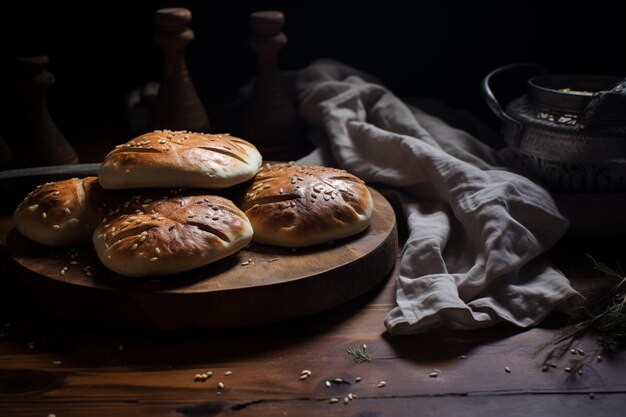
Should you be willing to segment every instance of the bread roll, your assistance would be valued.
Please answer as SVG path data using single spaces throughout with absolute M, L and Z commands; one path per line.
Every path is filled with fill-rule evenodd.
M 331 241 L 358 233 L 367 228 L 370 221 L 373 205 L 371 194 L 363 181 L 343 170 L 316 166 L 304 166 L 290 163 L 288 164 L 267 164 L 258 172 L 247 191 L 240 206 L 249 218 L 254 230 L 254 241 L 259 243 L 294 248 L 307 246 Z
M 88 177 L 81 179 L 75 178 L 67 180 L 46 183 L 37 187 L 34 191 L 30 192 L 14 213 L 13 218 L 17 229 L 26 237 L 39 243 L 50 246 L 59 246 L 89 242 L 98 222 L 110 210 L 106 205 L 115 204 L 114 197 L 108 196 L 98 183 L 96 177 Z
M 261 155 L 252 144 L 242 139 L 225 134 L 204 134 L 181 131 L 158 130 L 143 135 L 117 147 L 106 156 L 98 174 L 100 184 L 106 189 L 127 189 L 175 187 L 208 188 L 216 189 L 229 187 L 247 181 L 255 175 L 262 162 Z
M 236 252 L 248 244 L 252 237 L 253 230 L 245 214 L 230 201 L 219 196 L 179 196 L 161 197 L 144 195 L 136 196 L 123 204 L 113 218 L 108 218 L 98 226 L 93 236 L 93 242 L 100 260 L 108 268 L 122 275 L 134 277 L 177 273 L 209 264 Z

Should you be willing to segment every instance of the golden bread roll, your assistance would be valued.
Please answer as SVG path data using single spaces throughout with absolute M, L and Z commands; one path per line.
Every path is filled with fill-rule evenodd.
M 111 209 L 106 205 L 115 204 L 114 197 L 108 196 L 98 183 L 96 177 L 88 177 L 81 179 L 76 178 L 54 182 L 49 182 L 39 186 L 27 196 L 23 202 L 18 206 L 13 216 L 16 227 L 24 236 L 39 243 L 50 246 L 59 246 L 89 242 L 99 220 Z
M 248 141 L 225 134 L 205 134 L 182 131 L 157 130 L 140 136 L 124 144 L 118 146 L 106 156 L 98 174 L 99 183 L 106 189 L 174 188 L 183 187 L 216 189 L 229 187 L 249 180 L 255 175 L 262 162 L 262 157 L 256 148 Z
M 240 206 L 250 220 L 254 230 L 254 241 L 259 243 L 294 248 L 308 246 L 331 241 L 361 232 L 369 226 L 373 205 L 373 201 L 370 193 L 363 181 L 344 170 L 315 166 L 304 166 L 291 163 L 269 165 L 265 164 L 252 181 Z
M 93 242 L 100 260 L 108 268 L 122 275 L 135 277 L 178 273 L 203 266 L 235 253 L 247 245 L 252 238 L 253 230 L 245 214 L 229 200 L 214 195 L 166 196 L 150 195 L 136 196 L 122 204 L 113 217 L 104 219 L 93 234 Z

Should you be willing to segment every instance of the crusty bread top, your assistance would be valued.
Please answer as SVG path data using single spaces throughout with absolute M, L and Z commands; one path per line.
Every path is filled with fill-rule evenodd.
M 116 196 L 109 196 L 99 185 L 95 176 L 81 179 L 77 178 L 47 183 L 40 185 L 28 195 L 15 211 L 13 218 L 17 229 L 25 236 L 34 241 L 50 246 L 57 246 L 89 242 L 92 234 L 100 218 L 110 210 L 109 206 L 116 203 Z
M 131 189 L 177 187 L 208 188 L 225 188 L 247 181 L 255 175 L 262 162 L 262 157 L 254 145 L 242 139 L 225 134 L 206 134 L 181 131 L 158 130 L 140 136 L 124 144 L 119 145 L 105 157 L 98 175 L 100 184 L 106 189 Z
M 355 234 L 368 227 L 373 207 L 373 201 L 370 193 L 363 181 L 344 170 L 326 167 L 297 165 L 293 163 L 283 163 L 263 166 L 253 180 L 240 205 L 253 225 L 255 242 L 288 247 L 301 247 L 330 241 Z
M 196 268 L 210 263 L 236 252 L 248 244 L 252 237 L 252 228 L 245 214 L 230 201 L 222 197 L 211 195 L 168 195 L 153 193 L 135 196 L 122 204 L 113 217 L 104 219 L 93 234 L 93 242 L 101 262 L 110 269 L 120 274 L 128 276 L 140 276 L 172 274 Z

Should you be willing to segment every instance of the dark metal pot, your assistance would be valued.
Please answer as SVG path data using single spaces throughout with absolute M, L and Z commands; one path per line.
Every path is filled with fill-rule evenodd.
M 482 91 L 488 105 L 504 123 L 502 132 L 505 142 L 513 152 L 516 168 L 522 173 L 545 185 L 550 190 L 557 193 L 571 193 L 598 192 L 609 193 L 626 191 L 626 80 L 618 77 L 591 75 L 555 75 L 546 73 L 543 68 L 535 64 L 513 64 L 496 69 L 485 76 L 482 82 Z M 503 110 L 492 90 L 492 82 L 496 77 L 522 69 L 532 69 L 542 74 L 527 79 L 527 93 L 515 99 Z

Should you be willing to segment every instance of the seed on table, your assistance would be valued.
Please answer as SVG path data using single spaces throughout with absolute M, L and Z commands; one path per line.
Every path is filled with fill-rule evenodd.
M 326 380 L 328 381 L 325 381 L 325 385 L 328 387 L 332 386 L 331 385 L 330 381 Z
M 339 399 L 338 401 L 338 398 L 332 398 L 327 402 L 332 403 L 338 403 Z
M 313 373 L 309 370 L 306 369 L 301 371 L 301 375 L 305 375 L 304 374 L 311 376 L 310 375 Z
M 378 388 L 385 387 L 386 385 L 386 381 L 380 381 L 377 386 Z
M 224 374 L 225 376 L 229 376 L 232 375 L 232 371 L 228 370 L 230 371 L 226 371 Z
M 437 372 L 431 372 L 429 375 L 429 377 L 435 378 L 438 377 L 439 373 Z
M 355 383 L 356 381 L 357 383 L 361 381 L 361 377 L 356 377 L 355 379 Z
M 597 355 L 596 359 L 599 363 L 600 361 L 601 363 L 602 359 L 601 355 Z
M 578 354 L 577 353 L 576 349 L 572 348 L 571 350 L 570 348 L 570 353 L 576 355 L 574 354 Z
M 544 365 L 542 368 L 542 372 L 547 372 L 549 369 L 548 365 Z
M 351 401 L 355 398 L 357 397 L 351 393 L 349 393 L 348 396 L 349 400 L 351 400 Z
M 589 394 L 588 393 L 589 399 L 593 399 L 595 398 L 595 394 L 592 392 L 591 392 Z
M 344 404 L 348 404 L 350 400 L 348 397 L 344 397 L 344 401 L 343 399 Z
M 218 388 L 221 389 L 222 389 L 226 386 L 221 382 L 218 383 Z
M 194 377 L 194 381 L 197 381 L 202 380 L 202 375 L 200 374 L 196 374 Z
M 582 367 L 581 369 L 578 369 L 577 373 L 580 375 L 584 374 L 583 373 Z
M 507 366 L 506 368 L 505 366 L 505 372 L 507 373 L 511 373 L 511 369 Z
M 336 383 L 341 383 L 343 382 L 342 378 L 335 378 L 333 381 Z
M 303 374 L 301 375 L 300 376 L 300 380 L 304 380 L 308 378 L 310 376 L 307 374 Z
M 566 367 L 565 366 L 564 371 L 570 373 L 572 371 L 571 367 Z

